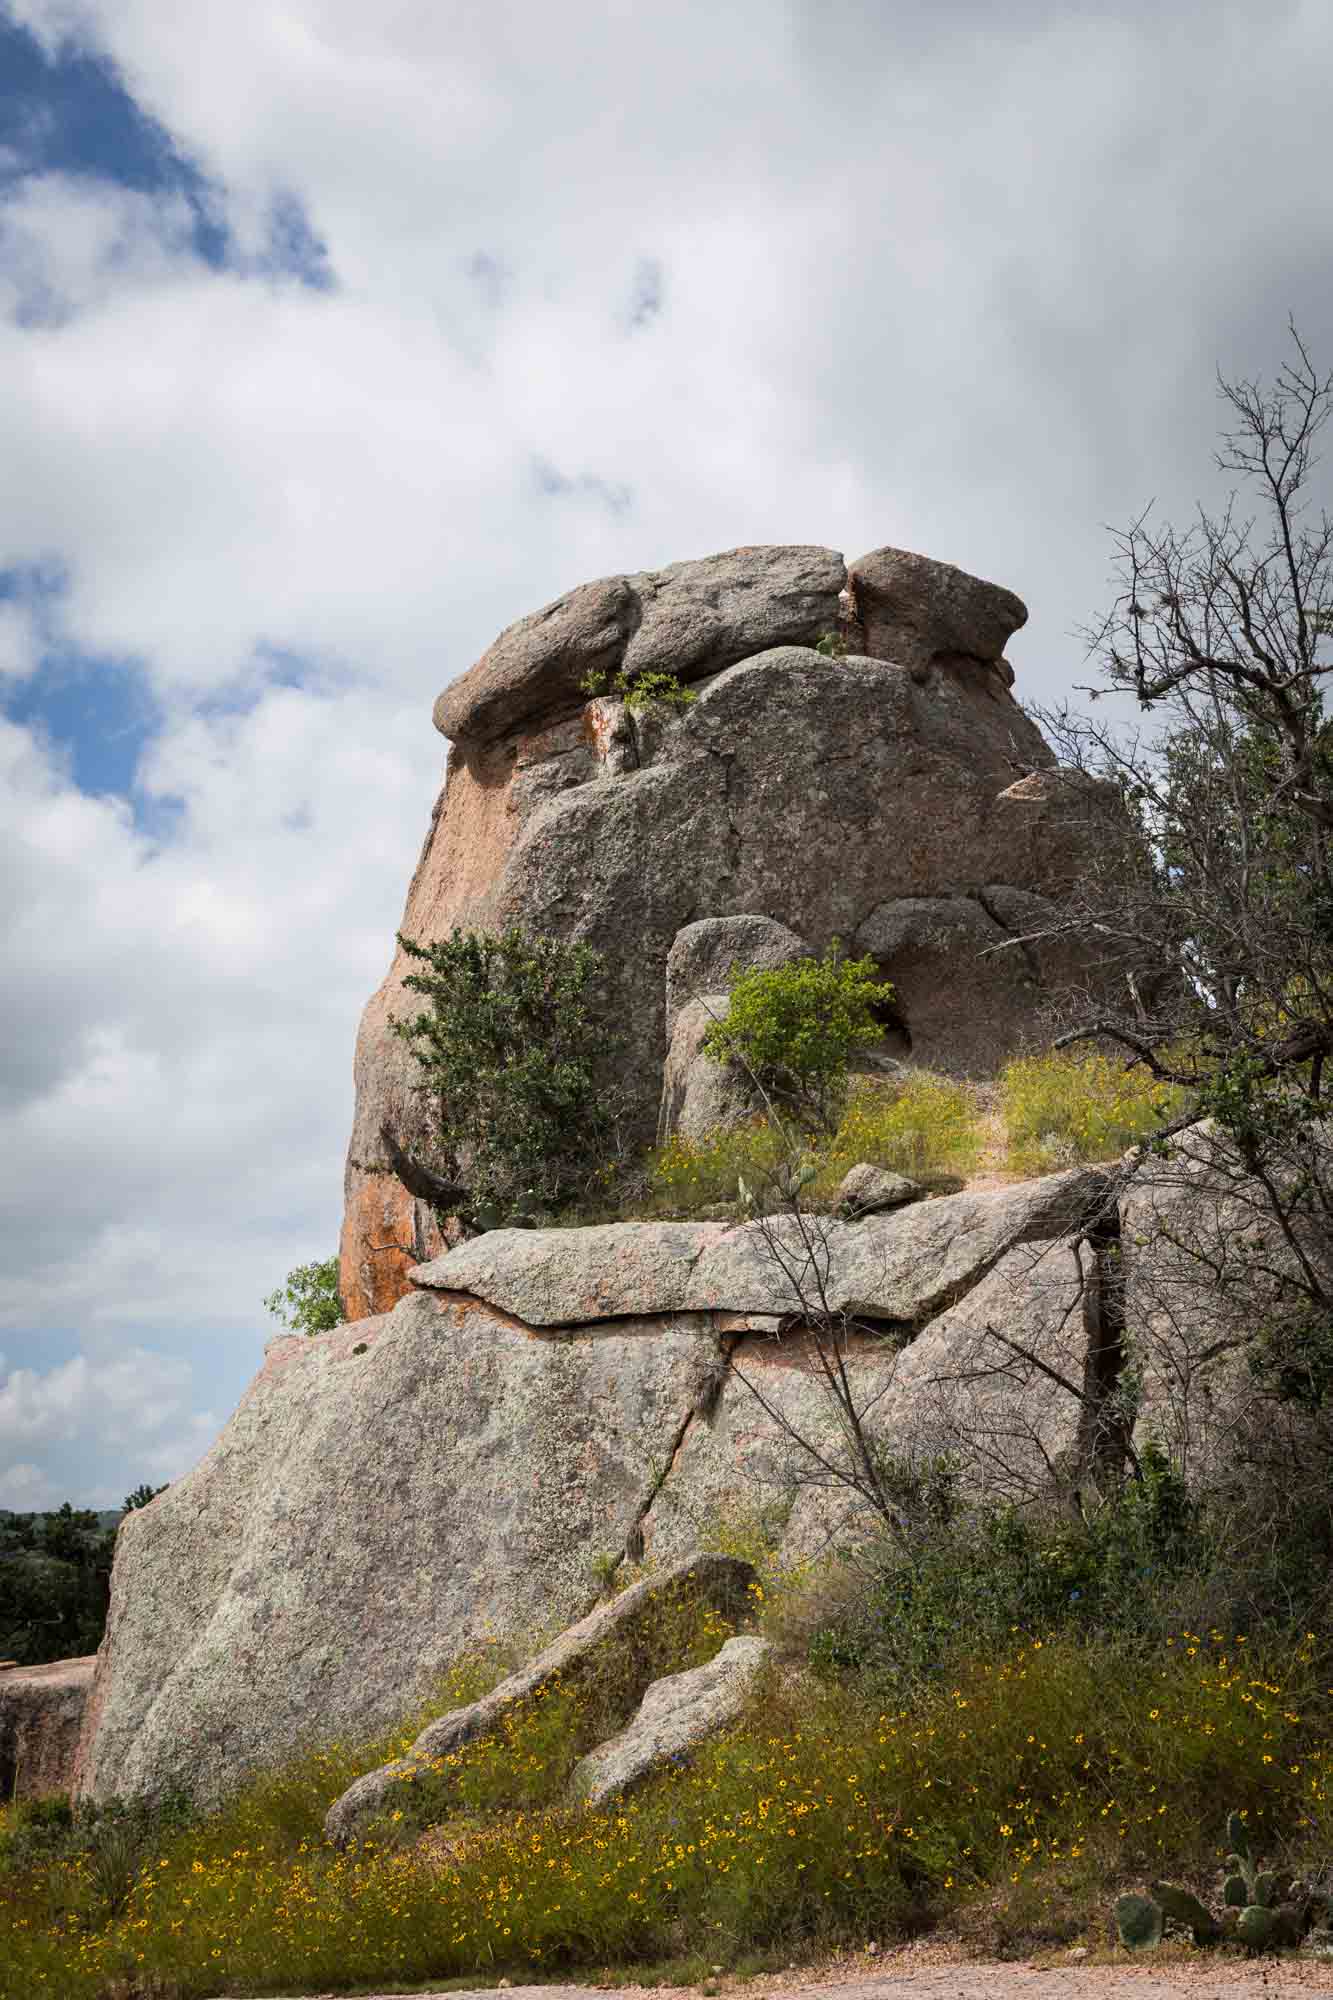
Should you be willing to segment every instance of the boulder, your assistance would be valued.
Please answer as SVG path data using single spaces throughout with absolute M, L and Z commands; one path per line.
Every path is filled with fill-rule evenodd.
M 977 1078 L 991 1076 L 1035 1029 L 1041 995 L 1033 966 L 1021 950 L 1004 948 L 1006 934 L 974 896 L 895 898 L 876 906 L 855 934 L 856 950 L 873 955 L 893 985 L 896 1008 L 910 1027 L 912 1056 L 915 1063 Z
M 95 1657 L 85 1656 L 36 1665 L 6 1669 L 0 1673 L 0 1801 L 10 1797 L 29 1799 L 70 1791 L 73 1780 L 77 1747 L 94 1676 Z
M 739 1717 L 772 1648 L 756 1635 L 740 1635 L 727 1640 L 711 1661 L 652 1683 L 627 1728 L 580 1760 L 571 1778 L 571 1794 L 594 1809 L 621 1797 L 670 1763 L 683 1762 L 704 1741 L 726 1728 Z
M 510 629 L 440 701 L 436 719 L 457 738 L 398 928 L 416 941 L 515 921 L 540 933 L 583 940 L 604 955 L 608 1077 L 627 1093 L 626 1142 L 650 1142 L 658 1127 L 669 1021 L 688 998 L 725 989 L 726 931 L 695 945 L 699 922 L 769 926 L 761 951 L 790 950 L 793 937 L 820 954 L 834 936 L 850 941 L 881 906 L 902 898 L 959 898 L 990 882 L 1045 895 L 1077 871 L 1067 825 L 1071 785 L 1016 793 L 1053 761 L 1041 735 L 972 647 L 991 644 L 1017 601 L 957 571 L 910 556 L 916 637 L 932 661 L 922 677 L 893 658 L 872 657 L 890 626 L 872 622 L 861 653 L 834 661 L 811 647 L 837 621 L 843 559 L 819 548 L 741 550 L 653 574 L 588 584 Z M 387 1311 L 407 1288 L 406 1270 L 443 1248 L 436 1219 L 386 1171 L 379 1133 L 385 1122 L 410 1152 L 430 1148 L 429 1107 L 415 1092 L 416 1065 L 389 1023 L 414 1003 L 402 984 L 414 965 L 400 949 L 362 1019 L 355 1062 L 356 1108 L 346 1170 L 341 1291 L 354 1319 Z M 991 1012 L 983 970 L 964 937 L 944 1026 L 908 1015 L 914 1050 L 966 1068 L 979 1044 L 974 1017 Z M 607 697 L 585 698 L 583 680 L 612 671 L 673 670 L 698 691 L 689 709 L 641 724 Z M 1024 1032 L 1041 994 L 1034 984 L 1024 1013 L 1007 990 L 986 1046 L 998 1055 Z M 870 604 L 883 564 L 861 561 Z M 923 988 L 920 1007 L 931 1008 L 939 984 Z
M 1232 1142 L 1210 1121 L 1177 1134 L 1162 1157 L 1139 1157 L 1120 1204 L 1125 1313 L 1141 1383 L 1134 1434 L 1139 1446 L 1156 1439 L 1195 1484 L 1246 1478 L 1245 1465 L 1288 1462 L 1294 1477 L 1309 1477 L 1321 1462 L 1299 1408 L 1263 1391 L 1250 1366 L 1257 1333 L 1292 1310 L 1283 1297 L 1284 1275 L 1298 1276 L 1297 1255 L 1326 1288 L 1333 1287 L 1333 1255 L 1326 1223 L 1311 1204 L 1286 1201 L 1295 1164 L 1272 1167 L 1266 1179 L 1282 1201 L 1284 1216 L 1277 1215 L 1267 1187 L 1248 1173 Z
M 665 1026 L 668 1038 L 672 1035 L 682 1008 L 701 996 L 727 995 L 731 971 L 772 970 L 810 955 L 810 947 L 795 932 L 763 915 L 746 913 L 699 920 L 683 927 L 673 939 L 666 963 Z
M 729 1012 L 729 995 L 716 991 L 688 1001 L 677 1013 L 663 1069 L 663 1084 L 657 1136 L 659 1146 L 675 1135 L 695 1141 L 744 1121 L 762 1108 L 759 1097 L 745 1072 L 732 1064 L 715 1060 L 704 1048 L 705 1037 L 716 1022 L 725 1022 Z
M 434 711 L 435 728 L 455 741 L 490 744 L 521 726 L 581 703 L 589 676 L 607 683 L 621 670 L 632 680 L 647 672 L 666 672 L 687 683 L 775 645 L 813 642 L 836 625 L 846 571 L 840 555 L 820 547 L 751 546 L 629 577 L 615 577 L 584 585 L 507 628 L 471 670 L 438 697 Z
M 882 548 L 851 564 L 848 585 L 852 621 L 866 652 L 875 657 L 898 661 L 919 673 L 959 658 L 989 665 L 1001 661 L 1006 641 L 1027 621 L 1027 606 L 1012 592 L 972 576 L 950 564 L 894 548 Z
M 636 1655 L 668 1600 L 710 1606 L 732 1622 L 748 1621 L 754 1608 L 747 1592 L 756 1579 L 750 1563 L 718 1554 L 696 1554 L 638 1582 L 569 1628 L 529 1664 L 482 1698 L 433 1722 L 418 1736 L 405 1756 L 364 1774 L 335 1801 L 325 1818 L 325 1833 L 334 1841 L 343 1845 L 370 1816 L 389 1807 L 398 1788 L 410 1784 L 432 1763 L 502 1726 L 505 1718 L 548 1683 L 558 1681 L 565 1690 L 574 1690 L 606 1674 L 614 1658 L 618 1672 L 633 1671 Z M 634 1700 L 645 1683 L 629 1684 L 628 1699 Z
M 918 1183 L 903 1175 L 863 1161 L 853 1166 L 840 1184 L 837 1197 L 837 1207 L 853 1218 L 900 1207 L 922 1198 L 926 1191 Z

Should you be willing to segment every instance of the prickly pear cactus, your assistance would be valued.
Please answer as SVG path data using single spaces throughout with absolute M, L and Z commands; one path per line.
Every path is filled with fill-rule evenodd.
M 1149 1897 L 1130 1892 L 1119 1897 L 1114 1906 L 1114 1916 L 1118 1935 L 1122 1944 L 1134 1951 L 1156 1948 L 1160 1944 L 1163 1932 L 1164 1914 L 1161 1905 Z
M 1237 1937 L 1252 1949 L 1261 1949 L 1271 1941 L 1275 1921 L 1273 1911 L 1261 1905 L 1251 1904 L 1241 1909 L 1237 1926 Z
M 1240 1813 L 1233 1810 L 1228 1816 L 1226 1828 L 1226 1835 L 1229 1846 L 1234 1852 L 1230 1858 L 1250 1860 L 1251 1856 L 1251 1846 L 1249 1832 Z
M 1223 1890 L 1223 1900 L 1227 1907 L 1239 1909 L 1245 1907 L 1249 1901 L 1247 1885 L 1242 1875 L 1232 1873 L 1225 1878 Z M 1234 1860 L 1236 1856 L 1230 1856 L 1229 1860 Z
M 1195 1895 L 1177 1885 L 1165 1882 L 1155 1882 L 1151 1885 L 1152 1895 L 1160 1905 L 1166 1919 L 1189 1926 L 1196 1944 L 1205 1945 L 1216 1942 L 1221 1933 L 1221 1927 L 1212 1913 Z
M 1272 1871 L 1263 1871 L 1255 1875 L 1250 1901 L 1266 1909 L 1274 1908 L 1279 1899 L 1277 1893 L 1277 1875 Z

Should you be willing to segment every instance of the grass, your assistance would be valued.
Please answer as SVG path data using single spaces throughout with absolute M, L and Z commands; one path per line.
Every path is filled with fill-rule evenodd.
M 832 1208 L 842 1179 L 853 1165 L 865 1161 L 916 1177 L 964 1176 L 976 1163 L 980 1148 L 977 1106 L 966 1084 L 919 1071 L 899 1080 L 854 1079 L 838 1131 L 830 1138 L 808 1142 L 807 1156 L 817 1170 L 806 1197 L 813 1207 Z M 650 1162 L 647 1213 L 691 1215 L 703 1208 L 736 1202 L 739 1179 L 758 1191 L 783 1160 L 783 1141 L 763 1116 L 694 1142 L 677 1136 L 655 1152 Z
M 1009 1166 L 1016 1171 L 1039 1174 L 1078 1163 L 1109 1160 L 1150 1135 L 1161 1123 L 1183 1107 L 1183 1093 L 1157 1082 L 1142 1068 L 1127 1068 L 1123 1059 L 1091 1048 L 1049 1052 L 1013 1061 L 1003 1071 L 1000 1082 L 1000 1107 L 1007 1135 Z
M 1326 1855 L 1331 1834 L 1328 1695 L 1307 1642 L 1264 1657 L 1218 1632 L 1174 1635 L 1155 1655 L 1016 1636 L 1001 1656 L 959 1667 L 945 1684 L 899 1708 L 867 1702 L 849 1685 L 771 1678 L 742 1724 L 614 1810 L 597 1812 L 532 1801 L 521 1773 L 502 1813 L 513 1744 L 493 1739 L 461 1754 L 490 1808 L 431 1845 L 375 1842 L 338 1854 L 319 1835 L 321 1812 L 359 1758 L 320 1752 L 250 1786 L 224 1811 L 164 1833 L 144 1848 L 125 1905 L 114 1915 L 89 1906 L 86 1858 L 0 1876 L 0 1996 L 106 2000 L 118 1991 L 190 2000 L 195 1996 L 455 1978 L 532 1978 L 608 1964 L 732 1965 L 762 1952 L 798 1952 L 897 1936 L 985 1906 L 992 1935 L 1050 1943 L 1102 1927 L 1115 1885 L 1166 1872 L 1198 1875 L 1220 1860 L 1224 1810 L 1246 1810 L 1260 1847 L 1277 1855 L 1290 1843 Z
M 1182 1108 L 1182 1095 L 1099 1050 L 1083 1049 L 1027 1056 L 1010 1062 L 1000 1076 L 998 1094 L 1003 1151 L 998 1164 L 1012 1174 L 1039 1175 L 1077 1164 L 1112 1160 Z M 929 1183 L 969 1177 L 988 1153 L 984 1098 L 969 1084 L 922 1070 L 893 1079 L 854 1079 L 838 1132 L 830 1139 L 807 1141 L 805 1156 L 818 1170 L 804 1197 L 812 1208 L 832 1209 L 846 1171 L 862 1160 Z M 693 1140 L 676 1137 L 655 1151 L 649 1161 L 647 1199 L 634 1208 L 635 1216 L 687 1216 L 737 1202 L 739 1180 L 759 1191 L 783 1161 L 783 1140 L 764 1117 Z

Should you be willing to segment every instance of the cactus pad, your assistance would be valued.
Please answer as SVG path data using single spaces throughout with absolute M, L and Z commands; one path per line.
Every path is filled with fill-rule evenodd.
M 1161 1906 L 1150 1897 L 1132 1893 L 1119 1896 L 1114 1906 L 1114 1915 L 1120 1942 L 1132 1951 L 1151 1949 L 1160 1944 L 1163 1932 L 1164 1915 Z

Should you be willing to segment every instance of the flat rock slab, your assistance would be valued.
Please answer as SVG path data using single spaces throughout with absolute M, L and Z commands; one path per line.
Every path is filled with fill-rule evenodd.
M 781 1265 L 803 1260 L 802 1223 L 782 1217 L 736 1225 L 683 1222 L 603 1224 L 583 1228 L 491 1231 L 409 1272 L 413 1283 L 423 1289 L 471 1294 L 535 1327 L 579 1326 L 609 1319 L 666 1312 L 795 1313 L 803 1302 Z M 830 1308 L 910 1325 L 979 1281 L 1009 1247 L 1030 1240 L 1050 1240 L 1082 1226 L 1106 1196 L 1108 1177 L 1093 1168 L 1077 1168 L 1012 1187 L 946 1196 L 852 1223 L 826 1217 L 804 1218 L 813 1252 L 828 1267 L 823 1289 Z M 784 1254 L 774 1255 L 774 1235 Z
M 728 1640 L 710 1662 L 655 1681 L 646 1692 L 638 1710 L 626 1728 L 583 1758 L 572 1773 L 571 1794 L 594 1807 L 625 1794 L 669 1763 L 684 1758 L 702 1742 L 736 1720 L 771 1649 L 768 1642 L 755 1635 L 741 1635 Z
M 487 1695 L 438 1719 L 421 1733 L 406 1756 L 362 1775 L 331 1807 L 323 1824 L 329 1839 L 345 1843 L 367 1816 L 381 1809 L 398 1785 L 412 1782 L 424 1765 L 484 1736 L 545 1683 L 559 1677 L 567 1688 L 596 1676 L 610 1649 L 654 1622 L 665 1599 L 676 1594 L 713 1606 L 737 1620 L 748 1615 L 747 1591 L 756 1574 L 749 1562 L 718 1554 L 698 1554 L 638 1583 L 575 1623 L 534 1660 Z

